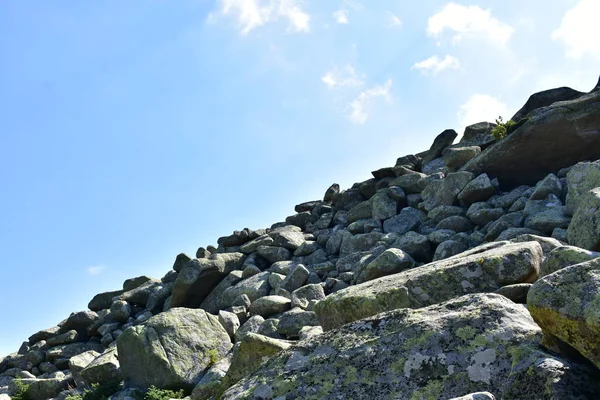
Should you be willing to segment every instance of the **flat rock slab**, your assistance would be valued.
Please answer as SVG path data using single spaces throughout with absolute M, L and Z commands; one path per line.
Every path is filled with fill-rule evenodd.
M 572 399 L 597 398 L 599 385 L 590 374 L 573 369 L 568 362 L 541 351 L 539 345 L 541 331 L 531 318 L 524 306 L 515 304 L 502 296 L 491 294 L 475 294 L 461 297 L 445 303 L 416 310 L 407 309 L 381 314 L 305 340 L 283 351 L 225 392 L 220 399 L 224 400 L 263 399 L 446 399 L 480 391 L 488 391 L 503 399 Z M 542 392 L 548 397 L 539 397 Z
M 574 100 L 556 103 L 548 107 L 537 109 L 531 113 L 531 117 L 511 134 L 493 145 L 464 165 L 461 170 L 472 172 L 476 174 L 486 173 L 490 176 L 498 178 L 501 184 L 507 187 L 514 187 L 524 184 L 534 184 L 550 173 L 585 160 L 595 160 L 600 158 L 600 91 L 584 95 Z
M 460 256 L 434 262 L 393 275 L 383 277 L 344 289 L 330 295 L 324 300 L 315 305 L 315 311 L 322 327 L 327 330 L 386 311 L 390 311 L 399 308 L 418 308 L 442 302 L 469 293 L 492 292 L 504 285 L 536 281 L 543 256 L 542 248 L 536 241 L 505 245 L 479 253 L 473 248 L 470 255 Z

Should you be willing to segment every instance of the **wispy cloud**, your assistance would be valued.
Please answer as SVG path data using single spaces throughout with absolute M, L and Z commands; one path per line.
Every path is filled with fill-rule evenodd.
M 427 75 L 436 75 L 445 69 L 458 69 L 460 66 L 458 59 L 452 56 L 448 55 L 441 59 L 436 55 L 434 55 L 425 60 L 416 63 L 410 68 L 412 69 L 419 70 L 422 74 Z
M 508 108 L 506 104 L 493 96 L 481 94 L 473 94 L 460 108 L 457 114 L 457 118 L 459 122 L 461 132 L 466 126 L 480 122 L 492 122 L 501 115 L 507 119 L 511 117 L 507 115 Z
M 600 14 L 600 1 L 596 0 L 582 0 L 566 13 L 562 19 L 560 27 L 552 33 L 552 39 L 562 43 L 565 47 L 565 53 L 568 58 L 579 59 L 587 55 L 600 60 L 600 28 L 598 21 L 598 17 Z
M 300 8 L 296 0 L 218 0 L 218 9 L 217 14 L 211 13 L 208 20 L 214 23 L 217 15 L 230 16 L 236 19 L 240 31 L 244 36 L 252 30 L 268 23 L 283 18 L 289 21 L 288 31 L 295 32 L 308 32 L 310 28 L 309 24 L 310 20 L 310 16 Z
M 466 37 L 473 38 L 485 38 L 491 42 L 503 46 L 507 44 L 514 30 L 511 26 L 493 17 L 490 10 L 485 10 L 478 6 L 465 6 L 453 3 L 449 3 L 439 12 L 429 18 L 427 28 L 428 35 L 435 37 L 439 37 L 447 30 L 455 32 L 452 38 L 453 43 L 457 43 Z
M 389 26 L 392 27 L 400 27 L 402 26 L 402 22 L 400 18 L 396 15 L 394 13 L 390 13 L 389 18 Z
M 339 10 L 333 13 L 333 17 L 339 25 L 340 24 L 347 24 L 349 23 L 348 16 L 348 11 L 346 10 Z
M 326 73 L 321 79 L 322 82 L 326 84 L 329 89 L 333 89 L 335 87 L 357 87 L 363 85 L 364 81 L 358 75 L 355 69 L 352 65 L 348 64 L 343 69 L 334 68 Z
M 104 270 L 104 266 L 89 266 L 87 269 L 88 274 L 93 275 L 98 275 Z
M 386 102 L 391 102 L 391 94 L 392 80 L 388 79 L 383 85 L 374 86 L 361 92 L 348 106 L 349 112 L 348 117 L 351 122 L 357 124 L 363 124 L 368 120 L 370 106 L 375 98 L 382 97 Z

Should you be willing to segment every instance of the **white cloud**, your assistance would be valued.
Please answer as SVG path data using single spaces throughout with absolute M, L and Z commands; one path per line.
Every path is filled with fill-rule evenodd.
M 484 37 L 492 42 L 502 46 L 507 44 L 514 30 L 512 27 L 491 16 L 491 10 L 485 10 L 477 6 L 464 6 L 450 2 L 443 10 L 429 18 L 428 22 L 427 31 L 428 35 L 435 37 L 440 37 L 445 30 L 456 32 L 452 39 L 453 43 L 461 41 L 464 37 L 475 38 L 479 38 Z
M 102 266 L 91 266 L 87 268 L 87 272 L 91 275 L 97 275 L 101 273 L 104 269 L 104 267 Z
M 440 72 L 445 69 L 458 69 L 460 66 L 458 59 L 452 56 L 446 55 L 441 61 L 438 56 L 434 55 L 425 60 L 416 63 L 410 68 L 418 70 L 425 75 L 436 75 Z
M 390 23 L 389 24 L 390 27 L 400 27 L 402 26 L 402 22 L 399 17 L 392 13 L 391 12 L 389 19 Z
M 465 126 L 480 122 L 494 122 L 500 115 L 506 120 L 512 116 L 507 115 L 508 108 L 506 104 L 494 97 L 488 95 L 474 94 L 468 100 L 465 104 L 463 104 L 457 114 L 461 133 Z
M 568 58 L 580 59 L 584 56 L 588 55 L 600 60 L 600 28 L 598 21 L 598 17 L 600 14 L 600 1 L 596 0 L 581 0 L 578 4 L 567 12 L 562 19 L 560 27 L 552 33 L 552 39 L 561 42 L 565 47 L 565 53 Z
M 346 10 L 339 10 L 334 13 L 333 12 L 333 17 L 336 21 L 337 23 L 342 24 L 347 24 L 349 23 L 348 16 L 348 11 Z
M 218 0 L 220 7 L 220 13 L 223 15 L 230 15 L 236 18 L 239 27 L 242 34 L 246 35 L 252 30 L 269 22 L 284 18 L 288 20 L 289 24 L 288 30 L 295 32 L 309 32 L 309 26 L 310 16 L 299 7 L 296 0 Z M 209 14 L 208 22 L 214 23 L 215 17 L 214 13 Z
M 363 91 L 348 105 L 349 112 L 348 117 L 351 122 L 357 124 L 362 124 L 366 122 L 368 118 L 368 112 L 371 104 L 375 98 L 382 97 L 388 102 L 391 102 L 391 95 L 390 93 L 393 80 L 389 79 L 382 85 L 378 85 Z
M 357 74 L 353 66 L 349 64 L 341 69 L 335 68 L 325 74 L 320 80 L 327 85 L 329 89 L 333 89 L 335 87 L 357 87 L 365 84 Z

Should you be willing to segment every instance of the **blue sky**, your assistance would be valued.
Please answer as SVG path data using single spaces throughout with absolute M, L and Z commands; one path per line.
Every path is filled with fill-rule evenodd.
M 159 278 L 169 270 L 178 252 L 192 253 L 236 229 L 267 227 L 293 213 L 294 204 L 320 198 L 333 181 L 345 188 L 370 177 L 369 171 L 394 164 L 397 157 L 427 149 L 435 136 L 448 127 L 461 132 L 465 125 L 502 116 L 509 118 L 533 92 L 563 85 L 590 91 L 600 75 L 600 28 L 595 19 L 600 13 L 600 2 L 593 0 L 510 0 L 465 2 L 429 1 L 214 0 L 69 2 L 53 1 L 7 0 L 0 3 L 0 249 L 0 356 L 16 350 L 30 334 L 58 323 L 73 311 L 82 310 L 95 293 L 118 289 L 126 278 L 145 274 Z

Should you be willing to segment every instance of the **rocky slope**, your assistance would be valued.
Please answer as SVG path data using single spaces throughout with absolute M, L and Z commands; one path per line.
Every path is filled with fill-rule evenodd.
M 73 313 L 56 326 L 33 334 L 16 353 L 0 359 L 0 399 L 41 400 L 52 398 L 143 398 L 148 388 L 181 390 L 193 399 L 600 399 L 600 112 L 600 84 L 588 94 L 562 87 L 533 95 L 516 115 L 507 136 L 497 141 L 491 133 L 496 125 L 484 122 L 467 127 L 459 144 L 455 130 L 444 130 L 426 152 L 400 157 L 394 166 L 374 170 L 372 178 L 343 191 L 334 183 L 320 200 L 297 204 L 295 214 L 267 229 L 244 229 L 217 240 L 218 247 L 199 248 L 194 258 L 180 253 L 164 278 L 135 277 L 124 282 L 122 289 L 96 295 L 86 310 Z

